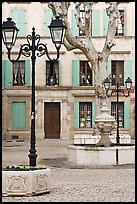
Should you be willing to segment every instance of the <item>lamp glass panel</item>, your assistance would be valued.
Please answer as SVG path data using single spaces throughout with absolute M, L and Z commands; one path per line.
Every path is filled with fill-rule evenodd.
M 4 43 L 6 44 L 7 42 L 7 44 L 11 43 L 12 44 L 13 33 L 13 29 L 4 29 L 3 31 Z
M 131 88 L 131 83 L 126 83 L 126 88 L 129 89 Z
M 110 83 L 106 83 L 105 81 L 104 85 L 105 83 L 105 89 L 107 89 L 107 91 L 110 87 Z
M 51 30 L 53 38 L 53 42 L 56 43 L 60 43 L 58 44 L 62 43 L 62 28 L 52 28 Z

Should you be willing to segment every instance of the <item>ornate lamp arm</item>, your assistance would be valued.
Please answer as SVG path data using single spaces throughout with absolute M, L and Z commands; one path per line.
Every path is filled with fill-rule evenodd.
M 8 58 L 12 63 L 17 62 L 20 58 L 21 54 L 22 54 L 26 57 L 30 57 L 30 53 L 28 53 L 26 52 L 30 49 L 28 49 L 28 45 L 26 44 L 22 45 L 21 45 L 18 56 L 16 59 L 11 59 L 11 54 L 10 49 L 7 48 L 8 52 Z
M 40 57 L 46 53 L 47 56 L 50 61 L 57 61 L 59 58 L 59 51 L 61 47 L 62 46 L 57 47 L 55 44 L 55 46 L 57 50 L 57 57 L 55 59 L 51 59 L 49 55 L 47 45 L 45 44 L 40 43 L 39 45 L 38 43 L 37 50 L 38 51 L 40 52 L 36 54 L 38 55 L 36 56 Z
M 27 40 L 28 44 L 25 44 L 21 45 L 18 56 L 16 59 L 11 59 L 11 48 L 10 50 L 7 46 L 8 54 L 8 59 L 13 63 L 19 60 L 19 59 L 22 53 L 25 57 L 30 57 L 30 51 L 35 52 L 37 51 L 38 52 L 37 55 L 39 57 L 43 56 L 46 53 L 47 56 L 50 61 L 57 61 L 59 58 L 59 51 L 61 47 L 61 45 L 57 46 L 56 47 L 56 43 L 55 45 L 57 52 L 57 57 L 52 59 L 50 57 L 48 51 L 47 45 L 42 43 L 38 43 L 40 42 L 40 35 L 35 35 L 35 28 L 33 27 L 32 35 L 29 35 L 27 36 Z M 32 42 L 32 45 L 29 43 Z

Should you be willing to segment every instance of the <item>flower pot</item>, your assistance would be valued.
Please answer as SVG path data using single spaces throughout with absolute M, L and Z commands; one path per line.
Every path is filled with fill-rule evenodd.
M 2 195 L 5 196 L 30 196 L 45 193 L 50 191 L 50 169 L 48 168 L 44 169 L 41 169 L 29 171 L 22 170 L 20 171 L 8 171 L 2 170 Z

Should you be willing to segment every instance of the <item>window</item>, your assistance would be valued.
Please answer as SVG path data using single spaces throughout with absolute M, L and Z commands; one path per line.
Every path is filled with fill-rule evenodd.
M 123 36 L 124 34 L 124 10 L 119 10 L 119 18 L 117 19 L 116 30 L 116 34 L 114 35 L 119 36 Z
M 83 86 L 92 86 L 92 72 L 90 64 L 90 62 L 86 61 L 80 61 L 80 85 Z
M 118 122 L 119 120 L 119 126 L 120 128 L 124 128 L 124 102 L 119 102 L 119 117 Z M 116 121 L 117 121 L 117 103 L 116 102 L 112 102 L 111 105 L 111 115 L 114 116 Z
M 51 61 L 46 61 L 46 85 L 51 86 L 58 86 L 59 84 L 59 63 L 58 61 L 50 62 Z
M 82 27 L 85 27 L 85 10 L 80 10 L 80 18 L 82 23 Z M 79 29 L 79 36 L 81 36 L 85 35 L 85 32 Z
M 111 69 L 112 77 L 111 75 L 112 79 L 112 85 L 116 85 L 116 82 L 119 82 L 119 85 L 124 85 L 124 61 L 112 61 L 112 65 Z
M 86 19 L 86 14 L 85 9 L 81 9 L 83 10 L 80 10 L 80 17 L 83 29 L 85 27 Z M 85 34 L 84 30 L 80 30 L 79 28 L 79 36 L 84 36 Z M 90 27 L 91 27 L 91 23 L 90 23 Z M 91 18 L 90 21 L 91 22 Z M 91 30 L 93 29 L 89 29 Z
M 79 127 L 82 128 L 91 128 L 92 126 L 92 103 L 90 102 L 80 102 L 79 105 L 80 106 L 79 111 L 79 121 L 80 119 L 79 123 Z
M 13 86 L 23 86 L 25 83 L 25 61 L 20 61 L 13 63 Z

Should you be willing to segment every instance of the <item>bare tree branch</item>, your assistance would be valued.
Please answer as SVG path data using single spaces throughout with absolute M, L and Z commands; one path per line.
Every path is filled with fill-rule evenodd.
M 118 2 L 110 2 L 110 6 L 106 9 L 106 12 L 109 17 L 108 30 L 104 46 L 103 52 L 106 53 L 107 57 L 110 53 L 111 49 L 115 44 L 114 39 L 116 31 L 116 24 L 118 16 L 118 10 L 117 8 Z

